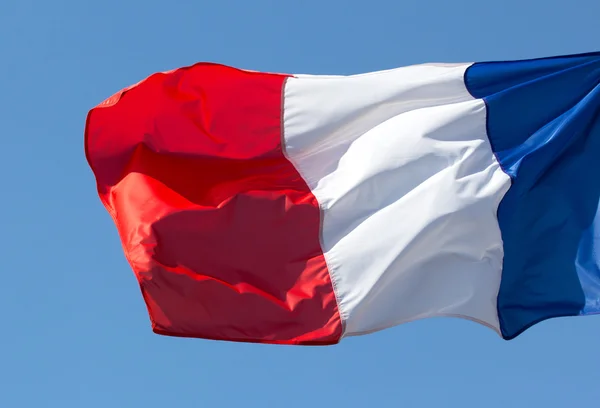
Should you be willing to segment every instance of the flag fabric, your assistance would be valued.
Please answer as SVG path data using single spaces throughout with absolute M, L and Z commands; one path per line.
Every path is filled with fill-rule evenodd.
M 600 52 L 520 61 L 415 65 L 357 75 L 292 75 L 249 71 L 212 63 L 200 63 L 151 76 L 109 98 L 89 112 L 85 132 L 86 157 L 96 179 L 99 197 L 115 222 L 126 257 L 137 277 L 155 334 L 277 344 L 333 344 L 348 336 L 370 333 L 419 319 L 444 316 L 468 319 L 493 329 L 504 339 L 512 339 L 536 323 L 555 317 L 600 313 Z

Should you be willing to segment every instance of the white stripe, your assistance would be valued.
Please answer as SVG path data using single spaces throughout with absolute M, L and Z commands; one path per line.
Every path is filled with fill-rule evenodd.
M 322 244 L 338 300 L 346 336 L 371 332 L 420 318 L 439 316 L 455 316 L 474 320 L 499 331 L 496 302 L 501 275 L 503 248 L 496 216 L 497 206 L 510 185 L 510 179 L 501 170 L 488 141 L 485 124 L 486 110 L 483 101 L 473 99 L 466 89 L 463 79 L 467 65 L 428 64 L 347 77 L 303 76 L 289 79 L 286 84 L 284 99 L 284 140 L 287 154 L 307 182 L 320 204 L 323 213 Z

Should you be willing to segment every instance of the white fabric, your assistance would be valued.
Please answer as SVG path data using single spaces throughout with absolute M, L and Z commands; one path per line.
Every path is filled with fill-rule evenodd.
M 496 302 L 501 276 L 503 248 L 496 215 L 498 204 L 509 187 L 510 179 L 502 171 L 492 152 L 486 133 L 486 109 L 483 101 L 474 99 L 465 88 L 463 77 L 468 64 L 448 65 L 427 64 L 347 77 L 297 76 L 286 81 L 284 99 L 284 143 L 287 154 L 314 193 L 322 209 L 322 246 L 332 279 L 345 329 L 344 336 L 372 332 L 416 319 L 438 316 L 455 316 L 474 320 L 499 331 Z

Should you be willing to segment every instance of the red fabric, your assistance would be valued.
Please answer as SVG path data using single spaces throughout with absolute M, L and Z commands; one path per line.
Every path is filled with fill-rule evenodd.
M 239 341 L 292 344 L 330 344 L 339 341 L 342 329 L 332 285 L 319 241 L 320 213 L 317 201 L 292 164 L 286 159 L 281 144 L 283 75 L 249 72 L 212 64 L 198 64 L 166 73 L 155 74 L 138 84 L 119 93 L 89 112 L 85 131 L 87 159 L 97 179 L 99 196 L 117 225 L 126 255 L 139 281 L 155 333 L 168 335 Z

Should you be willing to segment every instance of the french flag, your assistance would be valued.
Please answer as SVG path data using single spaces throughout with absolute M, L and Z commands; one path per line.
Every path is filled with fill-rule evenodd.
M 127 258 L 140 286 L 154 332 L 163 335 L 277 344 L 336 344 L 345 337 L 370 333 L 419 319 L 444 316 L 468 319 L 493 329 L 504 339 L 512 339 L 535 324 L 549 318 L 600 313 L 600 52 L 520 61 L 446 64 L 432 63 L 349 76 L 294 75 L 249 71 L 207 62 L 155 74 L 107 99 L 88 113 L 85 131 L 86 156 L 97 182 L 98 195 L 114 221 Z

